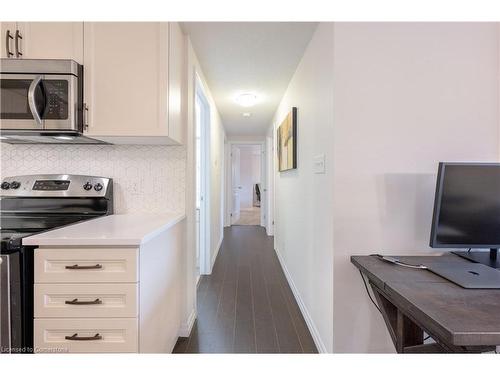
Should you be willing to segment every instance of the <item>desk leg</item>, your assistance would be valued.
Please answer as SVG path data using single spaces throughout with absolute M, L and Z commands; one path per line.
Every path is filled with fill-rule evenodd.
M 396 350 L 398 350 L 397 328 L 398 326 L 398 309 L 387 299 L 383 295 L 379 293 L 378 289 L 372 285 L 371 285 L 373 293 L 377 301 L 377 303 L 381 311 L 381 313 Z
M 397 318 L 397 329 L 396 333 L 397 339 L 396 349 L 398 353 L 404 353 L 406 347 L 410 347 L 424 344 L 423 343 L 423 332 L 421 328 L 414 323 L 408 318 L 398 309 Z
M 404 353 L 406 347 L 412 347 L 423 344 L 423 330 L 406 316 L 393 304 L 375 287 L 372 284 L 372 289 L 394 345 L 398 353 Z
M 452 345 L 434 335 L 432 336 L 436 343 L 424 344 L 423 335 L 423 330 L 409 318 L 393 303 L 384 294 L 377 286 L 370 282 L 371 287 L 394 345 L 398 353 L 474 353 L 494 351 L 496 347 L 490 346 L 460 347 Z

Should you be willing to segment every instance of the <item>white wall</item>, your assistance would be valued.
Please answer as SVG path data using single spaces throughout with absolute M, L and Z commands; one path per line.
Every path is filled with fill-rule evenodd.
M 198 278 L 196 260 L 196 244 L 195 240 L 196 232 L 196 209 L 195 205 L 196 199 L 195 138 L 195 100 L 196 74 L 200 77 L 209 103 L 211 115 L 210 142 L 209 156 L 210 160 L 210 185 L 209 189 L 211 222 L 210 235 L 210 257 L 212 266 L 218 252 L 223 234 L 223 189 L 224 145 L 225 133 L 219 114 L 205 80 L 199 63 L 189 37 L 186 37 L 187 60 L 186 67 L 186 79 L 187 85 L 185 93 L 187 132 L 187 139 L 186 204 L 187 226 L 187 238 L 186 243 L 187 249 L 186 276 L 187 290 L 184 316 L 189 317 L 183 324 L 183 334 L 188 335 L 196 313 L 196 282 Z
M 186 157 L 187 161 L 186 176 L 186 195 L 185 199 L 186 211 L 186 256 L 185 260 L 186 270 L 186 290 L 183 315 L 184 319 L 182 323 L 180 335 L 187 337 L 189 336 L 196 317 L 196 294 L 198 274 L 197 264 L 196 241 L 197 234 L 196 225 L 196 177 L 195 138 L 196 134 L 195 129 L 195 64 L 196 58 L 189 37 L 185 36 L 186 59 L 185 64 L 185 80 L 186 86 L 183 95 L 185 105 L 184 112 L 186 124 Z
M 241 208 L 249 208 L 253 207 L 253 192 L 254 184 L 260 183 L 261 175 L 261 145 L 235 145 L 240 151 L 240 185 L 242 188 L 240 192 L 240 200 Z
M 396 254 L 418 254 L 431 251 L 428 247 L 437 165 L 438 161 L 496 161 L 498 152 L 499 99 L 498 90 L 498 34 L 496 24 L 451 23 L 335 23 L 335 62 L 333 66 L 335 88 L 333 113 L 334 121 L 333 147 L 334 151 L 334 315 L 334 352 L 394 352 L 393 347 L 381 316 L 370 303 L 359 274 L 348 258 L 352 255 L 377 253 Z
M 272 144 L 276 144 L 275 130 L 294 105 L 298 108 L 298 138 L 297 143 L 298 169 L 275 174 L 275 247 L 309 327 L 314 337 L 319 350 L 331 352 L 333 348 L 332 316 L 333 312 L 333 279 L 332 196 L 331 191 L 333 170 L 332 166 L 333 92 L 333 23 L 324 23 L 319 25 L 294 75 L 273 119 L 274 139 Z M 327 169 L 325 174 L 314 174 L 312 168 L 314 155 L 325 154 Z
M 225 156 L 225 132 L 222 121 L 214 101 L 204 78 L 202 78 L 209 103 L 211 112 L 210 151 L 210 186 L 211 242 L 211 266 L 213 266 L 223 239 L 224 215 L 224 206 Z
M 192 202 L 188 208 L 193 218 L 195 214 L 195 209 L 194 205 L 195 193 L 194 189 L 195 183 L 195 178 L 194 161 L 194 107 L 195 71 L 200 77 L 206 97 L 210 107 L 210 148 L 209 152 L 210 164 L 210 185 L 209 189 L 210 207 L 210 239 L 211 243 L 210 250 L 210 254 L 211 264 L 213 265 L 223 237 L 224 197 L 223 193 L 224 187 L 224 155 L 225 133 L 221 118 L 203 74 L 195 52 L 188 37 L 188 56 L 187 77 L 188 87 L 187 94 L 188 150 L 188 164 L 190 167 L 188 175 L 187 186 L 194 186 L 187 201 Z M 195 246 L 194 241 L 190 246 Z

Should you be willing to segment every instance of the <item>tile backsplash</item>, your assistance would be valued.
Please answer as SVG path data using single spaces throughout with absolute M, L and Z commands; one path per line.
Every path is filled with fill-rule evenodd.
M 145 212 L 158 213 L 168 211 L 174 211 L 185 212 L 185 186 L 186 154 L 184 146 L 132 145 L 20 145 L 0 144 L 0 177 L 17 175 L 54 173 L 59 174 L 80 174 L 114 178 L 115 213 Z

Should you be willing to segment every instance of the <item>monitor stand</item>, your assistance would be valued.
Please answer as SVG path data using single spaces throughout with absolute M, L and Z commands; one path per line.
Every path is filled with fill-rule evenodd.
M 498 249 L 490 249 L 490 252 L 484 251 L 473 251 L 475 250 L 467 251 L 453 251 L 452 253 L 476 263 L 480 263 L 488 266 L 493 268 L 500 269 L 500 257 L 498 257 Z

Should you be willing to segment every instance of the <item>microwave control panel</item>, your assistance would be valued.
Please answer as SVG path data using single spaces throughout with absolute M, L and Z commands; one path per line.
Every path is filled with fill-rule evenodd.
M 46 119 L 63 120 L 68 118 L 68 98 L 69 94 L 68 89 L 68 81 L 64 80 L 44 80 L 43 84 L 46 94 L 46 105 L 43 118 Z

